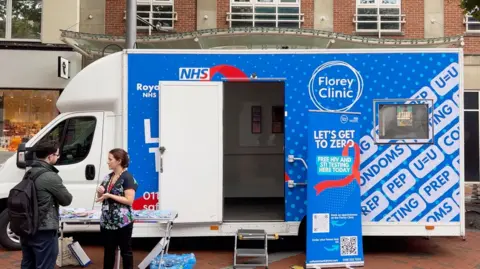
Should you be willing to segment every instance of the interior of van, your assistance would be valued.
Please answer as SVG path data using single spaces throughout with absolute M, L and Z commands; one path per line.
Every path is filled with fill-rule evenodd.
M 224 202 L 223 211 L 224 221 L 228 222 L 263 221 L 283 221 L 285 217 L 284 180 L 284 81 L 237 81 L 232 82 L 224 82 L 224 113 L 223 117 L 224 123 L 224 131 L 223 138 L 224 142 L 223 197 Z

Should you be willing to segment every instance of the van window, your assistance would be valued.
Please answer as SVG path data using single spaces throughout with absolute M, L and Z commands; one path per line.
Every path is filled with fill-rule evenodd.
M 426 104 L 416 104 L 414 105 L 380 105 L 379 116 L 379 135 L 380 139 L 429 139 L 429 131 L 428 108 Z
M 63 141 L 60 150 L 60 157 L 56 165 L 65 165 L 77 163 L 83 161 L 87 157 L 89 152 L 92 145 L 95 130 L 96 126 L 96 117 L 79 117 L 75 118 L 68 119 L 68 123 L 65 131 Z
M 54 141 L 58 143 L 62 142 L 61 141 L 61 138 L 63 134 L 64 129 L 66 122 L 66 120 L 65 120 L 61 122 L 51 130 L 50 131 L 49 133 L 42 138 L 41 139 L 38 143 L 42 143 L 48 141 Z
M 374 126 L 378 126 L 375 136 L 375 143 L 388 143 L 386 144 L 397 143 L 418 144 L 433 143 L 433 100 L 427 99 L 393 99 L 391 100 L 375 100 L 374 105 L 375 111 Z

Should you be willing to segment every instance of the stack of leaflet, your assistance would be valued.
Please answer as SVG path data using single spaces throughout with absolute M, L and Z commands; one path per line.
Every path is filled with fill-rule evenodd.
M 152 269 L 193 269 L 196 263 L 195 255 L 192 253 L 190 254 L 183 254 L 179 255 L 173 254 L 163 254 L 163 258 L 159 255 L 152 261 L 149 268 Z
M 172 211 L 162 210 L 134 210 L 133 213 L 135 217 L 135 218 L 142 219 L 163 219 L 168 220 L 172 219 L 174 213 L 170 212 Z
M 101 212 L 97 210 L 87 210 L 83 208 L 61 208 L 59 211 L 61 219 L 99 219 L 100 217 Z

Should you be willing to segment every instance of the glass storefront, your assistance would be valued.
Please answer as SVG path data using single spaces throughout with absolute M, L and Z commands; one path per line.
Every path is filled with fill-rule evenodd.
M 60 93 L 60 90 L 12 90 L 4 89 L 0 91 L 0 151 L 16 151 L 18 146 L 24 139 L 28 139 L 35 135 L 38 131 L 55 118 L 58 114 L 56 107 L 56 103 Z

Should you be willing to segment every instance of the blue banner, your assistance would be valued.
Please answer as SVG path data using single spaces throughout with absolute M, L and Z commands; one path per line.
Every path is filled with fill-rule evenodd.
M 345 265 L 356 266 L 363 266 L 364 261 L 362 239 L 361 201 L 360 186 L 360 149 L 358 145 L 360 118 L 359 114 L 350 113 L 310 111 L 308 129 L 308 175 L 307 208 L 307 236 L 306 261 L 307 267 L 321 265 L 330 267 L 334 266 L 345 267 Z

